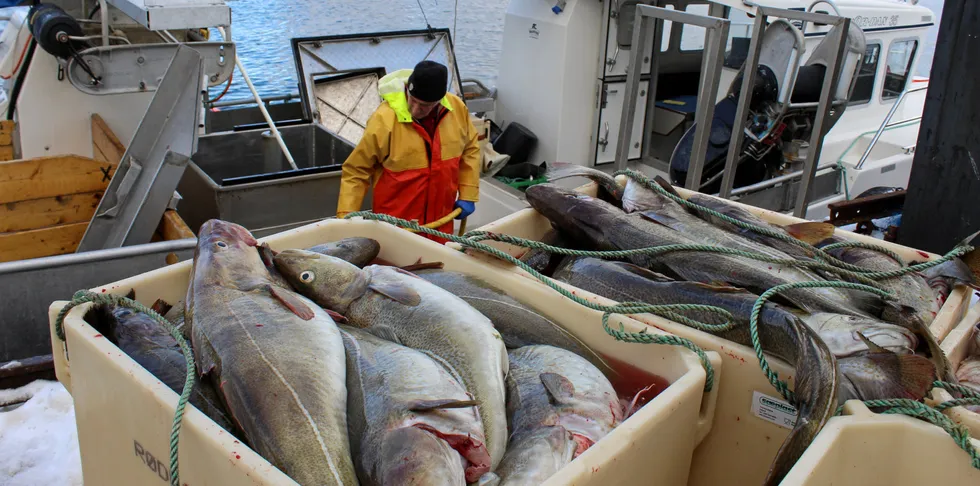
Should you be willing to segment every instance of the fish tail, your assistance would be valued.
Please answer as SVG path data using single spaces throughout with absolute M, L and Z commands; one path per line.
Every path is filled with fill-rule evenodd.
M 546 175 L 549 182 L 553 182 L 562 179 L 573 177 L 585 177 L 597 183 L 611 194 L 616 199 L 621 201 L 624 189 L 616 182 L 615 178 L 610 175 L 598 170 L 573 164 L 556 162 L 549 165 Z

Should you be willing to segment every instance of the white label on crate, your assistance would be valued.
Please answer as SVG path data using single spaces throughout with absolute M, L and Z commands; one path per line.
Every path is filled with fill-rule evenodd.
M 792 429 L 795 425 L 797 420 L 797 410 L 789 403 L 777 398 L 772 397 L 754 390 L 752 402 L 751 411 L 757 417 L 788 429 Z

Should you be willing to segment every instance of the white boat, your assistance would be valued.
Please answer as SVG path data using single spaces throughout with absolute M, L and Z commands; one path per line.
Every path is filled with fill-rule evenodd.
M 669 165 L 677 141 L 690 123 L 698 98 L 713 94 L 698 82 L 704 52 L 703 27 L 665 23 L 660 45 L 656 105 L 648 109 L 645 98 L 652 57 L 652 40 L 643 54 L 640 90 L 629 138 L 629 153 L 617 161 L 617 142 L 628 133 L 620 128 L 629 71 L 631 37 L 620 32 L 632 28 L 634 14 L 626 11 L 638 2 L 572 0 L 557 2 L 529 2 L 512 0 L 506 16 L 493 119 L 499 125 L 517 122 L 537 135 L 537 145 L 527 162 L 535 164 L 559 161 L 607 169 L 629 167 L 671 179 Z M 929 79 L 912 76 L 925 43 L 927 31 L 936 21 L 933 12 L 914 1 L 876 0 L 765 0 L 752 3 L 735 0 L 700 1 L 664 0 L 656 3 L 670 10 L 729 19 L 730 23 L 715 102 L 726 97 L 751 41 L 756 4 L 773 8 L 831 14 L 849 18 L 865 37 L 856 64 L 847 64 L 841 81 L 848 100 L 838 120 L 824 137 L 810 197 L 797 215 L 820 221 L 829 217 L 828 204 L 852 198 L 874 188 L 906 188 L 909 176 Z M 809 141 L 785 136 L 773 150 L 775 158 L 765 175 L 750 179 L 727 196 L 770 209 L 791 213 L 795 208 L 800 177 L 787 176 L 804 168 Z M 799 55 L 802 77 L 812 56 L 827 39 L 828 27 L 794 21 L 782 25 L 784 32 L 769 45 L 785 47 L 798 37 L 804 39 Z M 485 202 L 479 208 L 481 219 L 494 220 L 523 205 L 519 195 L 488 179 L 483 188 Z M 784 53 L 769 51 L 767 60 L 782 62 Z M 780 76 L 789 70 L 774 66 Z

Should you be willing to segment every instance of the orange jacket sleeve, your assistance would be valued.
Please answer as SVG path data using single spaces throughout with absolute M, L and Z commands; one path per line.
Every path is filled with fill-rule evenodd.
M 371 183 L 377 169 L 387 157 L 389 152 L 390 128 L 383 116 L 376 112 L 368 121 L 363 135 L 357 146 L 343 164 L 339 197 L 337 207 L 337 217 L 341 218 L 347 214 L 361 210 L 363 200 Z
M 481 170 L 480 163 L 480 148 L 478 140 L 478 133 L 471 120 L 468 113 L 465 108 L 462 110 L 465 115 L 466 122 L 466 133 L 467 139 L 460 162 L 459 173 L 459 199 L 468 201 L 477 202 L 479 199 L 479 182 Z

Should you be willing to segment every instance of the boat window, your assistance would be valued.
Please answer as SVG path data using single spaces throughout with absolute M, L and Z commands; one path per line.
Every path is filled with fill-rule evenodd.
M 871 44 L 869 43 L 859 71 L 857 74 L 852 94 L 850 100 L 850 104 L 854 105 L 867 103 L 872 99 L 876 77 L 881 46 L 880 44 Z
M 914 59 L 918 44 L 916 39 L 896 41 L 891 44 L 886 61 L 886 69 L 883 86 L 882 99 L 884 100 L 897 98 L 905 88 L 912 68 L 912 63 Z
M 660 52 L 666 52 L 670 46 L 670 42 L 671 26 L 672 22 L 668 20 L 663 20 L 663 32 Z M 671 10 L 675 10 L 674 5 L 670 4 L 663 6 L 664 9 Z
M 680 49 L 683 51 L 695 51 L 704 49 L 706 30 L 702 27 L 689 24 L 684 24 L 681 33 L 681 38 Z M 709 5 L 705 4 L 694 4 L 686 6 L 685 11 L 689 13 L 708 16 L 709 12 Z
M 740 69 L 747 56 L 751 39 L 754 19 L 750 17 L 743 11 L 732 8 L 729 15 L 730 25 L 729 35 L 727 40 L 724 66 L 736 69 Z

